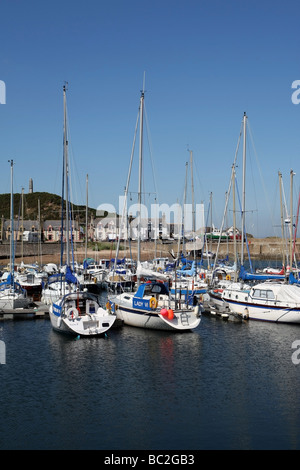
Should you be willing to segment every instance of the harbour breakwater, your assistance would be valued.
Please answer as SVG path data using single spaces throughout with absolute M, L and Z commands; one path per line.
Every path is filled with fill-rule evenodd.
M 248 258 L 248 251 L 252 260 L 264 260 L 268 259 L 273 260 L 280 260 L 285 258 L 290 245 L 285 241 L 283 242 L 280 238 L 272 237 L 265 238 L 249 238 L 247 247 L 244 243 L 244 259 Z M 221 241 L 219 249 L 219 257 L 224 257 L 228 254 L 229 258 L 233 259 L 234 255 L 234 242 L 230 241 L 231 242 Z M 294 250 L 296 254 L 299 253 L 300 245 L 300 239 L 297 239 L 296 241 Z M 241 253 L 241 243 L 239 240 L 236 245 L 237 252 L 239 257 Z M 211 251 L 216 254 L 218 242 L 213 242 Z M 210 251 L 210 246 L 208 243 L 208 248 Z
M 24 242 L 23 244 L 17 243 L 15 249 L 15 256 L 17 264 L 23 259 L 24 263 L 32 263 L 36 261 L 43 264 L 51 262 L 55 263 L 59 263 L 60 259 L 61 248 L 59 243 L 50 243 L 45 242 L 41 244 Z M 248 247 L 244 246 L 244 258 L 248 257 L 248 250 L 252 259 L 271 259 L 280 261 L 287 248 L 280 238 L 270 237 L 268 238 L 251 238 L 248 242 Z M 156 242 L 141 242 L 141 260 L 148 260 L 157 257 L 168 257 L 172 259 L 171 253 L 176 255 L 178 250 L 178 243 Z M 219 248 L 219 259 L 228 255 L 232 260 L 234 256 L 234 242 L 221 241 Z M 86 256 L 97 259 L 103 258 L 109 259 L 115 257 L 115 251 L 112 246 L 110 250 L 97 251 L 89 249 Z M 122 248 L 119 253 L 119 257 L 132 257 L 136 260 L 137 248 L 137 243 L 132 241 L 130 246 L 123 244 Z M 9 261 L 10 251 L 9 243 L 4 243 L 0 245 L 0 259 L 2 265 Z M 75 259 L 79 262 L 82 262 L 86 255 L 85 250 L 84 243 L 76 243 L 74 250 Z M 208 250 L 216 253 L 218 246 L 218 242 L 214 241 L 208 244 Z M 300 239 L 297 239 L 295 247 L 296 255 L 300 249 Z M 240 255 L 241 252 L 241 245 L 239 241 L 237 244 L 237 250 Z

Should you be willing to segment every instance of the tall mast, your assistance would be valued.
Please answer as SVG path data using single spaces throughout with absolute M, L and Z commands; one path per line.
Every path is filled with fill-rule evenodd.
M 284 221 L 283 214 L 282 195 L 282 173 L 280 172 L 278 172 L 279 180 L 280 199 L 280 205 L 281 223 L 282 242 L 282 260 L 283 266 L 285 266 L 285 262 L 284 245 Z
M 14 166 L 13 160 L 7 160 L 10 162 L 11 170 L 11 186 L 10 207 L 10 214 L 11 220 L 10 227 L 11 225 L 10 242 L 10 272 L 12 279 L 11 277 L 11 284 L 13 284 L 13 280 L 14 266 L 14 227 L 13 198 L 13 164 Z
M 292 235 L 293 227 L 293 179 L 294 173 L 292 169 L 290 172 L 290 256 L 289 258 L 290 268 L 292 268 L 293 261 L 292 256 L 292 249 L 293 239 Z
M 210 240 L 210 244 L 209 249 L 212 253 L 212 241 L 213 233 L 212 235 L 213 229 L 213 223 L 212 219 L 213 221 L 212 208 L 212 192 L 210 192 L 210 234 L 211 232 Z
M 64 114 L 64 147 L 63 145 L 64 151 L 64 164 L 65 186 L 65 192 L 66 214 L 66 263 L 68 267 L 70 264 L 69 241 L 69 231 L 70 233 L 69 226 L 69 191 L 68 184 L 69 186 L 68 178 L 68 174 L 69 170 L 68 165 L 68 148 L 67 125 L 67 121 L 66 100 L 66 85 L 63 86 L 63 92 Z
M 193 153 L 194 152 L 190 151 L 190 157 L 191 177 L 191 182 L 192 202 L 192 231 L 193 235 L 194 253 L 194 260 L 196 259 L 196 255 L 195 242 L 196 244 L 195 237 L 195 214 L 194 195 L 194 189 L 193 170 Z
M 21 257 L 23 263 L 24 247 L 23 242 L 24 224 L 24 189 L 22 186 L 21 201 L 21 209 L 22 227 L 21 245 Z
M 232 175 L 233 195 L 233 224 L 234 244 L 234 264 L 235 268 L 234 277 L 234 281 L 237 281 L 237 249 L 236 230 L 236 197 L 235 190 L 236 192 L 235 184 L 235 180 L 236 176 L 235 171 L 235 164 L 234 162 L 232 169 Z
M 138 249 L 138 260 L 137 258 L 138 264 L 140 261 L 140 252 L 141 232 L 140 234 L 141 228 L 141 206 L 142 184 L 142 176 L 143 154 L 143 122 L 144 100 L 144 82 L 143 84 L 143 90 L 141 91 L 140 104 L 140 131 L 139 154 L 139 172 L 138 195 Z
M 41 267 L 42 265 L 42 255 L 41 238 L 41 219 L 40 202 L 40 198 L 38 198 L 38 257 L 40 265 Z
M 195 228 L 195 216 L 194 197 L 194 189 L 193 170 L 193 153 L 194 152 L 190 151 L 190 158 L 191 176 L 191 181 L 192 199 L 192 230 L 194 236 Z
M 294 259 L 295 255 L 295 248 L 296 244 L 297 230 L 299 217 L 300 203 L 300 194 L 299 192 L 298 200 L 297 211 L 296 215 L 295 226 L 293 240 L 292 255 L 292 259 Z M 296 258 L 295 260 L 295 266 L 296 264 Z
M 242 206 L 242 233 L 241 254 L 241 264 L 243 267 L 244 257 L 244 242 L 245 220 L 245 181 L 246 159 L 246 123 L 247 119 L 246 112 L 244 112 L 243 123 L 243 185 Z
M 185 254 L 185 226 L 186 220 L 185 222 L 186 208 L 186 203 L 187 185 L 188 167 L 188 162 L 186 162 L 186 171 L 185 178 L 184 197 L 183 205 L 182 220 L 182 253 Z
M 130 237 L 131 235 L 131 230 L 128 224 L 127 201 L 131 174 L 133 161 L 135 146 L 137 133 L 139 120 L 139 110 L 138 112 L 135 129 L 131 153 L 130 162 L 127 178 L 125 189 L 124 198 L 124 202 L 123 206 L 121 224 L 119 224 L 119 234 L 117 246 L 114 267 L 115 271 L 118 256 L 122 231 L 122 224 L 125 219 L 124 226 L 124 230 L 125 234 Z
M 178 225 L 178 246 L 177 248 L 178 255 L 178 257 L 180 252 L 181 238 L 182 236 L 182 252 L 184 255 L 184 232 L 185 234 L 184 226 L 185 220 L 186 200 L 187 182 L 188 166 L 188 162 L 186 162 L 185 167 L 186 165 L 185 180 L 184 191 L 181 214 L 179 212 L 179 216 L 178 219 L 179 221 L 180 214 L 181 216 L 181 218 L 180 225 L 178 221 Z
M 87 258 L 87 250 L 88 232 L 88 173 L 86 176 L 86 215 L 85 222 L 86 228 L 85 245 L 85 258 Z

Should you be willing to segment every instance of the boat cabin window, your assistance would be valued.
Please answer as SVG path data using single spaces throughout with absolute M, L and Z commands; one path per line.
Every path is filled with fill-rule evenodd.
M 152 293 L 161 293 L 162 290 L 160 285 L 153 285 L 152 289 Z
M 168 295 L 168 290 L 166 286 L 162 283 L 160 282 L 154 283 L 148 282 L 140 285 L 137 291 L 134 296 L 138 298 L 139 298 L 150 295 L 151 296 L 155 295 L 157 296 L 159 294 Z
M 167 292 L 166 288 L 163 283 L 159 283 L 155 284 L 148 284 L 145 289 L 145 294 L 153 295 L 154 294 L 166 294 Z
M 144 291 L 146 295 L 151 295 L 151 286 L 150 285 L 145 287 L 145 291 Z
M 274 300 L 275 298 L 274 292 L 272 290 L 254 289 L 253 292 L 253 297 L 265 300 Z

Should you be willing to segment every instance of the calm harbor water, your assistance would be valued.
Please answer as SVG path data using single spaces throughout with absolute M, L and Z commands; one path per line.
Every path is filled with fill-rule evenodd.
M 239 323 L 228 322 L 203 315 L 201 323 L 197 330 L 186 334 L 150 331 L 125 326 L 110 331 L 107 338 L 70 339 L 53 331 L 49 319 L 14 321 L 8 320 L 0 322 L 0 339 L 6 346 L 6 364 L 0 364 L 1 390 L 0 415 L 0 449 L 91 449 L 114 450 L 288 449 L 300 449 L 300 365 L 292 363 L 292 343 L 300 338 L 300 327 L 257 322 Z

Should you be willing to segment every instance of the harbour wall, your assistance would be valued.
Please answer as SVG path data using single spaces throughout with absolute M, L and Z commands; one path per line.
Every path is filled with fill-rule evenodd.
M 23 252 L 23 256 L 24 262 L 33 262 L 42 260 L 42 264 L 50 262 L 58 263 L 60 259 L 60 254 L 61 248 L 59 243 L 48 243 L 46 242 L 41 244 L 24 242 L 22 247 L 21 243 L 17 243 L 15 249 L 15 257 L 17 262 L 19 262 Z M 251 238 L 248 242 L 248 248 L 250 253 L 251 259 L 281 259 L 286 249 L 286 244 L 283 244 L 282 240 L 278 238 L 267 238 L 261 239 Z M 141 242 L 141 260 L 151 259 L 155 256 L 168 257 L 171 259 L 171 252 L 177 253 L 178 247 L 177 243 L 164 243 L 158 241 L 155 248 L 155 242 Z M 234 258 L 234 242 L 221 241 L 219 248 L 219 258 L 225 257 L 227 253 L 230 258 Z M 115 250 L 110 249 L 96 252 L 92 250 L 88 250 L 88 257 L 107 258 L 115 257 Z M 0 244 L 0 260 L 2 264 L 9 260 L 10 250 L 9 243 Z M 76 243 L 74 250 L 76 259 L 81 263 L 85 256 L 84 243 Z M 137 251 L 137 242 L 131 242 L 131 254 L 135 259 Z M 218 243 L 214 241 L 212 244 L 208 243 L 208 249 L 216 254 Z M 129 247 L 126 251 L 120 250 L 119 258 L 125 256 L 130 257 Z M 300 246 L 300 239 L 297 238 L 295 252 L 299 254 Z M 239 257 L 241 252 L 241 245 L 238 241 L 237 246 Z M 244 255 L 245 259 L 248 257 L 246 244 L 244 247 Z
M 60 253 L 60 244 L 54 243 L 43 243 L 40 245 L 37 243 L 23 242 L 23 248 L 21 243 L 22 242 L 15 244 L 15 257 L 18 258 L 22 256 L 27 257 L 38 257 L 41 253 L 47 255 L 52 255 Z M 9 259 L 10 255 L 10 246 L 9 242 L 4 242 L 0 244 L 0 259 Z

